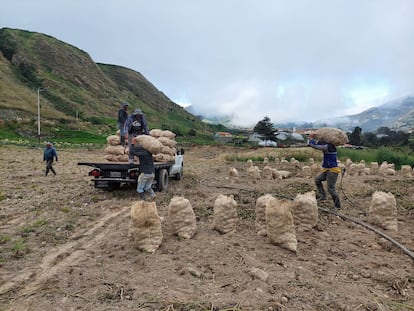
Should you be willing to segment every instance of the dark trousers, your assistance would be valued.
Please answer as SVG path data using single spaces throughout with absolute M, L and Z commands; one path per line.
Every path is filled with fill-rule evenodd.
M 46 160 L 46 169 L 45 176 L 47 176 L 49 172 L 50 169 L 52 171 L 55 176 L 56 174 L 56 173 L 52 165 L 53 165 L 53 159 L 51 160 Z
M 315 183 L 317 187 L 318 191 L 318 197 L 322 199 L 326 198 L 326 193 L 322 183 L 324 181 L 328 182 L 327 183 L 327 189 L 333 200 L 335 205 L 335 207 L 340 208 L 340 202 L 339 197 L 336 190 L 336 184 L 338 177 L 338 175 L 340 174 L 329 171 L 325 171 L 318 175 L 315 179 Z

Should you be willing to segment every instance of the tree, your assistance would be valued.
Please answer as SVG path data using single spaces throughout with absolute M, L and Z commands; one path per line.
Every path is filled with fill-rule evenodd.
M 355 127 L 353 132 L 350 134 L 349 139 L 349 143 L 353 145 L 357 145 L 357 146 L 361 145 L 362 138 L 361 136 L 362 130 L 359 126 Z
M 267 140 L 276 141 L 276 137 L 275 133 L 276 131 L 273 127 L 273 125 L 269 117 L 265 116 L 262 120 L 258 122 L 254 128 L 254 131 L 260 135 L 261 135 L 264 140 Z

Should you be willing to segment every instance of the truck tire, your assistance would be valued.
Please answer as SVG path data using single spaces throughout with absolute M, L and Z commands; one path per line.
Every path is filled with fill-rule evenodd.
M 168 171 L 165 169 L 160 169 L 158 174 L 157 181 L 157 191 L 159 191 L 159 192 L 167 190 L 168 186 L 168 181 L 169 183 L 168 176 Z

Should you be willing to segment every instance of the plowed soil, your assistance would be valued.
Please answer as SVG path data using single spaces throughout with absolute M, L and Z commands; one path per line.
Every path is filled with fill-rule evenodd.
M 94 188 L 88 173 L 89 167 L 76 165 L 80 161 L 102 161 L 102 150 L 57 150 L 60 158 L 54 166 L 58 174 L 45 177 L 41 149 L 11 146 L 0 146 L 0 156 L 2 181 L 0 196 L 0 310 L 212 310 L 414 310 L 414 259 L 401 249 L 371 230 L 331 213 L 320 210 L 319 224 L 309 232 L 297 232 L 298 250 L 296 254 L 270 243 L 268 239 L 257 235 L 255 229 L 255 204 L 258 197 L 270 193 L 277 197 L 293 198 L 299 193 L 315 190 L 313 178 L 302 177 L 298 168 L 291 168 L 292 177 L 281 180 L 263 180 L 253 183 L 246 176 L 246 162 L 225 161 L 224 154 L 249 154 L 271 152 L 266 149 L 254 150 L 217 146 L 187 148 L 185 154 L 184 175 L 181 181 L 171 180 L 167 191 L 157 193 L 156 202 L 159 215 L 163 218 L 163 243 L 153 255 L 136 250 L 128 236 L 131 205 L 139 199 L 136 191 L 128 186 L 112 192 Z M 393 193 L 397 200 L 398 212 L 398 231 L 382 231 L 409 249 L 414 251 L 414 178 L 403 177 L 398 173 L 394 176 L 344 176 L 338 184 L 343 205 L 340 213 L 368 224 L 368 210 L 373 192 L 379 190 Z M 190 201 L 197 217 L 197 234 L 190 240 L 180 239 L 168 232 L 168 204 L 174 195 L 184 196 Z M 239 223 L 236 232 L 223 235 L 213 229 L 213 206 L 218 194 L 233 195 L 238 205 Z M 237 183 L 228 183 L 228 171 L 231 166 L 238 168 L 241 178 Z M 334 206 L 329 199 L 320 207 L 329 210 Z M 267 279 L 251 271 L 256 268 L 267 274 Z M 254 163 L 262 168 L 262 163 Z

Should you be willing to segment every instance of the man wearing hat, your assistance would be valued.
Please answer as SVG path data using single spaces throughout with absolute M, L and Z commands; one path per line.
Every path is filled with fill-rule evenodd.
M 126 120 L 127 122 L 128 115 L 128 111 L 127 113 L 128 107 L 128 102 L 124 102 L 118 112 L 118 125 L 117 123 L 118 128 L 120 131 L 120 135 L 121 145 L 124 146 L 125 144 L 125 132 L 124 130 Z
M 127 119 L 124 129 L 125 131 L 125 137 L 128 141 L 129 153 L 129 163 L 133 163 L 134 159 L 133 150 L 133 146 L 134 146 L 132 142 L 133 138 L 139 135 L 149 135 L 149 131 L 146 119 L 145 118 L 141 109 L 137 108 Z
M 46 161 L 46 167 L 45 176 L 47 176 L 50 170 L 52 171 L 55 176 L 56 174 L 56 173 L 52 165 L 55 158 L 57 163 L 58 159 L 58 156 L 56 151 L 51 142 L 47 142 L 46 147 L 44 150 L 43 157 L 43 161 Z

